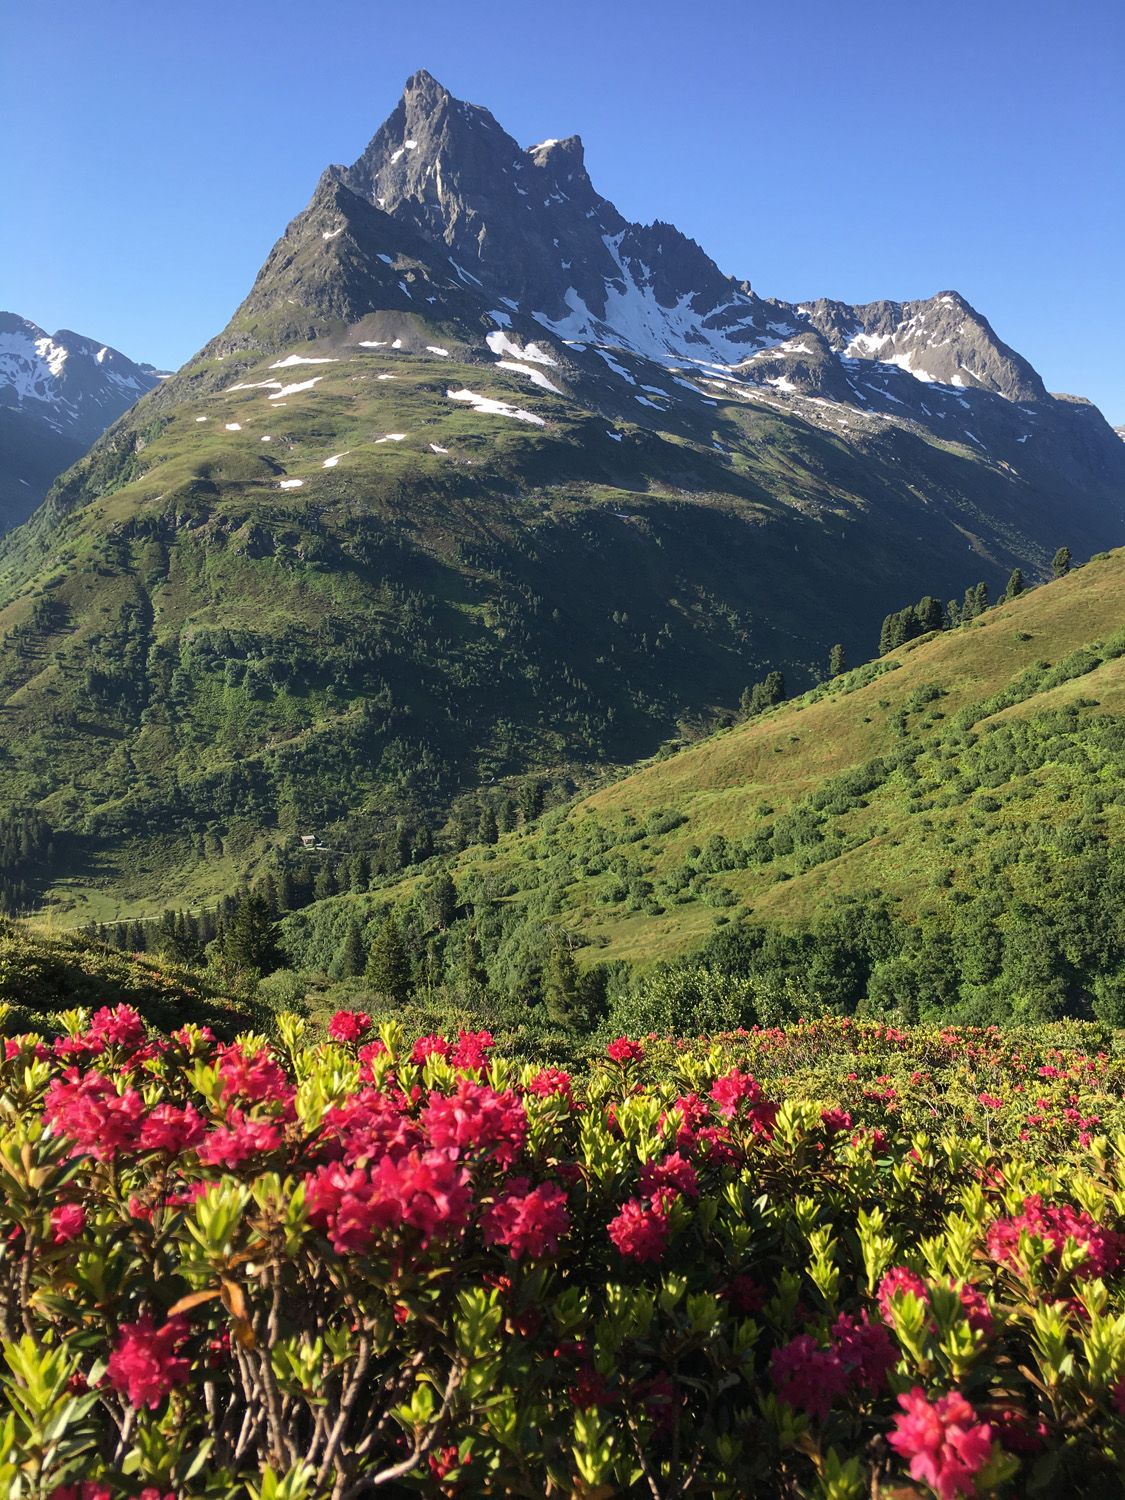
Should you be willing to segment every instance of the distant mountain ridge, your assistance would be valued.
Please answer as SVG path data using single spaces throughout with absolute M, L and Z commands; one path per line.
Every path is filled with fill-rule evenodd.
M 136 364 L 115 349 L 67 329 L 50 335 L 30 320 L 0 310 L 0 532 L 22 522 L 43 499 L 52 482 L 91 446 L 116 419 L 159 382 L 160 374 L 150 365 Z
M 682 724 L 732 707 L 746 685 L 780 669 L 792 688 L 813 683 L 835 641 L 856 661 L 871 651 L 883 615 L 922 595 L 957 596 L 981 578 L 997 593 L 1015 566 L 1042 578 L 1060 544 L 1081 559 L 1125 535 L 1125 448 L 1090 402 L 1047 394 L 1036 372 L 957 294 L 854 308 L 835 302 L 780 303 L 729 277 L 672 225 L 631 225 L 591 186 L 576 137 L 523 150 L 488 115 L 419 73 L 356 164 L 324 171 L 309 204 L 286 228 L 224 330 L 113 426 L 54 487 L 37 514 L 0 544 L 0 691 L 5 803 L 40 811 L 56 835 L 57 895 L 101 916 L 105 904 L 219 895 L 272 846 L 311 830 L 381 861 L 411 859 L 454 835 L 460 800 L 498 779 L 543 774 L 562 785 L 648 753 Z M 97 868 L 100 895 L 79 874 Z

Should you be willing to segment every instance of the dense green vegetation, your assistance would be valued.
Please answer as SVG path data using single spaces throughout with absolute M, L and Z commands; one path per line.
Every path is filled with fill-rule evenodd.
M 852 670 L 783 705 L 745 705 L 745 722 L 650 764 L 577 804 L 544 807 L 545 783 L 530 778 L 461 807 L 453 853 L 432 853 L 401 840 L 385 861 L 314 847 L 270 856 L 249 888 L 201 912 L 168 911 L 159 920 L 90 928 L 89 940 L 148 952 L 160 962 L 203 965 L 210 988 L 320 1015 L 353 1003 L 380 1017 L 409 1016 L 414 1026 L 493 1026 L 521 1056 L 538 1048 L 571 1058 L 603 1031 L 694 1033 L 838 1012 L 913 1021 L 1039 1021 L 1070 1015 L 1125 1025 L 1125 854 L 1122 788 L 1125 762 L 1125 635 L 1118 623 L 1125 554 L 1117 553 L 963 624 Z
M 327 974 L 361 994 L 390 988 L 361 980 L 359 959 L 397 932 L 410 972 L 395 985 L 396 998 L 483 1008 L 508 1023 L 585 1031 L 603 1019 L 618 1030 L 694 1031 L 784 1020 L 827 1011 L 977 1022 L 1076 1015 L 1125 1020 L 1120 954 L 1125 949 L 1123 821 L 1125 645 L 1117 604 L 1125 557 L 1114 554 L 961 627 L 912 645 L 903 655 L 867 664 L 795 700 L 652 765 L 587 799 L 452 859 L 436 857 L 401 878 L 307 904 L 280 923 L 288 970 Z

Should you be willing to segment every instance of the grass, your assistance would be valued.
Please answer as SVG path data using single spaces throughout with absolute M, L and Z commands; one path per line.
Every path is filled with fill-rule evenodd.
M 1120 603 L 1125 587 L 1125 551 L 1119 551 L 989 612 L 971 625 L 914 642 L 885 658 L 880 676 L 863 667 L 757 718 L 646 764 L 524 831 L 505 836 L 494 849 L 467 851 L 450 867 L 461 889 L 498 892 L 505 905 L 550 911 L 550 921 L 580 939 L 582 959 L 647 965 L 691 951 L 724 919 L 752 916 L 753 922 L 799 924 L 816 916 L 832 897 L 882 892 L 910 919 L 956 899 L 956 892 L 983 876 L 1005 843 L 1067 816 L 1068 806 L 1102 790 L 1106 828 L 1125 835 L 1121 738 L 1113 728 L 1125 702 L 1125 655 L 1121 655 Z M 879 757 L 892 763 L 906 745 L 912 750 L 911 774 L 892 768 L 866 795 L 844 795 L 842 808 L 825 817 L 825 828 L 845 846 L 838 855 L 802 869 L 801 853 L 723 870 L 679 901 L 669 899 L 668 886 L 690 853 L 720 835 L 731 841 L 776 828 L 785 815 Z M 994 778 L 962 797 L 949 791 L 959 777 L 979 778 L 978 764 L 1021 723 L 1031 736 L 1057 733 L 1066 755 Z M 1107 658 L 1090 671 L 1040 691 L 1026 686 L 1040 662 L 1061 663 L 1090 642 L 1103 642 Z M 629 910 L 627 902 L 602 899 L 623 878 L 632 876 L 653 884 L 663 911 Z M 646 823 L 671 810 L 682 820 L 674 828 L 645 835 Z M 406 899 L 417 884 L 388 887 L 373 902 Z M 1050 716 L 1068 708 L 1074 713 L 1061 732 Z M 996 708 L 992 700 L 1007 690 L 1021 700 Z M 720 886 L 731 893 L 730 905 L 712 904 Z

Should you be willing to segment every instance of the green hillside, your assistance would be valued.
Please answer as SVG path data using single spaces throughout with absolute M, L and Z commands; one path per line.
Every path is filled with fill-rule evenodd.
M 310 831 L 332 847 L 362 854 L 378 878 L 463 843 L 483 789 L 533 775 L 568 796 L 602 770 L 650 754 L 686 721 L 706 721 L 772 668 L 800 688 L 814 682 L 836 640 L 856 659 L 868 653 L 885 610 L 921 593 L 956 594 L 983 577 L 994 590 L 1016 563 L 1041 576 L 1058 543 L 1092 551 L 1114 527 L 1102 495 L 1075 488 L 1060 536 L 1061 470 L 1030 452 L 1022 469 L 887 413 L 833 417 L 814 402 L 786 408 L 768 391 L 680 380 L 664 403 L 636 395 L 648 366 L 622 378 L 595 351 L 566 345 L 456 277 L 444 251 L 328 177 L 277 245 L 229 328 L 121 420 L 57 486 L 39 513 L 0 547 L 0 826 L 36 829 L 4 885 L 9 911 L 50 906 L 65 925 L 212 904 Z M 510 346 L 535 366 L 496 357 L 500 319 Z M 1010 403 L 987 397 L 1007 423 Z
M 0 1030 L 14 1035 L 29 1028 L 49 1030 L 57 1013 L 76 1007 L 95 1008 L 125 1004 L 135 1007 L 151 1024 L 170 1029 L 189 1021 L 210 1025 L 219 1036 L 231 1036 L 262 1021 L 262 1014 L 251 1002 L 231 999 L 225 989 L 198 971 L 166 960 L 120 952 L 79 936 L 0 920 Z
M 560 949 L 587 971 L 617 962 L 642 969 L 700 952 L 721 969 L 746 974 L 767 967 L 795 1005 L 861 998 L 874 992 L 892 1006 L 969 1006 L 969 1013 L 1085 1011 L 1118 995 L 1121 978 L 1125 744 L 1125 551 L 1117 551 L 952 630 L 919 639 L 769 712 L 654 762 L 521 830 L 449 862 L 461 908 L 447 930 L 429 934 L 451 975 L 470 933 L 495 988 L 532 1001 L 548 989 Z M 352 918 L 360 916 L 371 939 L 381 904 L 395 904 L 404 929 L 424 941 L 436 864 L 374 896 L 324 901 L 288 917 L 285 927 L 295 966 L 328 967 Z

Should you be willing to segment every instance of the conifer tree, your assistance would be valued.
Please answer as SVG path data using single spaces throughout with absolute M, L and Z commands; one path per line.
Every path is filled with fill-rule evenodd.
M 840 675 L 845 669 L 845 651 L 842 643 L 836 643 L 831 647 L 828 662 L 828 678 L 834 678 Z
M 229 918 L 224 925 L 221 948 L 224 959 L 235 969 L 248 973 L 267 974 L 279 967 L 282 961 L 274 919 L 264 898 L 256 893 L 244 893 L 237 901 Z
M 520 783 L 517 793 L 517 802 L 522 820 L 525 825 L 535 820 L 543 810 L 545 787 L 543 780 L 537 777 L 531 777 Z
M 339 975 L 344 978 L 361 977 L 366 971 L 366 954 L 360 924 L 354 920 L 349 925 L 341 949 L 338 962 Z
M 1010 575 L 1003 595 L 1001 600 L 1010 600 L 1019 596 L 1024 590 L 1024 581 L 1022 572 L 1019 568 L 1015 568 Z
M 442 872 L 426 890 L 425 899 L 427 913 L 433 925 L 439 929 L 444 930 L 450 926 L 456 914 L 458 903 L 456 887 L 448 872 Z
M 493 845 L 498 842 L 499 834 L 499 829 L 495 812 L 489 803 L 482 808 L 478 825 L 477 838 L 480 844 Z
M 1055 553 L 1052 562 L 1052 570 L 1053 578 L 1058 579 L 1069 573 L 1072 565 L 1072 555 L 1068 546 L 1062 546 Z
M 927 633 L 934 630 L 941 630 L 943 621 L 943 611 L 940 601 L 932 596 L 924 596 L 914 608 L 914 614 L 919 633 Z
M 569 948 L 561 944 L 552 951 L 543 972 L 542 985 L 543 997 L 550 1019 L 557 1025 L 568 1027 L 575 1024 L 578 993 L 578 970 Z
M 377 991 L 400 1004 L 408 1000 L 413 988 L 410 961 L 398 927 L 392 916 L 388 914 L 375 937 L 368 955 L 365 973 L 367 979 Z

